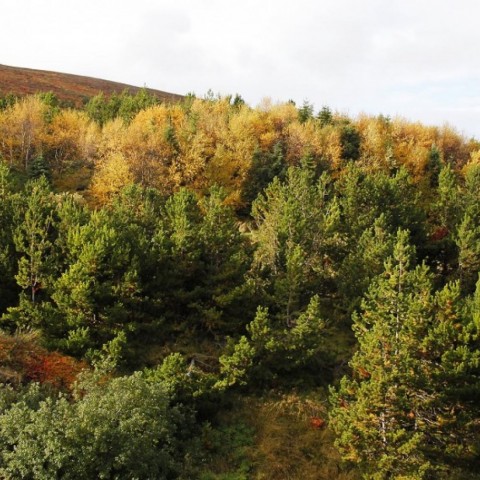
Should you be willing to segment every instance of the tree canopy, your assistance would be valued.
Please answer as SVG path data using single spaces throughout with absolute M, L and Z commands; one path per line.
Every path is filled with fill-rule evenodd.
M 50 94 L 0 100 L 0 478 L 168 478 L 215 480 L 258 478 L 301 478 L 478 479 L 479 458 L 480 338 L 480 143 L 462 137 L 450 127 L 431 127 L 381 115 L 350 118 L 325 106 L 318 113 L 312 104 L 274 104 L 267 100 L 253 109 L 238 96 L 190 95 L 182 102 L 164 104 L 143 91 L 135 95 L 95 96 L 81 110 L 64 107 Z

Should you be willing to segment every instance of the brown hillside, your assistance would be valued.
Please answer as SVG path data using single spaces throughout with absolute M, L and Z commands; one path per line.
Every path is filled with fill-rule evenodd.
M 69 102 L 79 107 L 89 98 L 102 92 L 108 96 L 115 92 L 120 93 L 125 90 L 134 95 L 142 88 L 121 83 L 94 78 L 70 74 L 38 70 L 0 65 L 0 95 L 5 95 L 11 93 L 20 96 L 42 92 L 53 92 L 62 102 Z M 176 102 L 184 98 L 179 95 L 152 89 L 146 89 L 150 93 L 164 101 Z

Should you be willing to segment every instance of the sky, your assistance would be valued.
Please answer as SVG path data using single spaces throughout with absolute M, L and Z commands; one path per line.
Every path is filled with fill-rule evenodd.
M 1 0 L 0 64 L 85 75 L 182 94 L 190 92 L 203 97 L 209 90 L 222 95 L 238 93 L 253 107 L 266 98 L 282 102 L 292 99 L 300 106 L 305 100 L 314 105 L 316 111 L 325 105 L 334 110 L 354 117 L 361 113 L 397 116 L 431 125 L 449 124 L 468 137 L 480 137 L 480 2 L 476 0 L 246 0 L 236 2 L 224 0 Z

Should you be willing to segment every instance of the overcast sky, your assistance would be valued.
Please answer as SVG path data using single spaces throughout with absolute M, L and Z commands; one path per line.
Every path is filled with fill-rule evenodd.
M 238 93 L 253 107 L 265 96 L 277 101 L 295 100 L 299 104 L 308 99 L 318 110 L 324 105 L 354 116 L 361 112 L 402 117 L 438 125 L 448 122 L 467 136 L 480 136 L 480 0 L 244 0 L 236 2 L 224 0 L 1 0 L 0 63 L 10 65 L 86 75 L 183 94 L 193 92 L 202 97 L 209 89 L 221 94 Z

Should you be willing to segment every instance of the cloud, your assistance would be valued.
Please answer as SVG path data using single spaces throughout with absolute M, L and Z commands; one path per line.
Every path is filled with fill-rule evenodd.
M 6 0 L 2 5 L 1 44 L 10 46 L 2 52 L 0 63 L 86 74 L 181 93 L 193 91 L 203 95 L 209 88 L 222 93 L 240 93 L 249 103 L 256 104 L 265 96 L 281 100 L 293 99 L 298 102 L 308 99 L 319 108 L 324 104 L 354 114 L 361 111 L 394 115 L 398 114 L 433 123 L 453 122 L 470 134 L 480 134 L 479 99 L 476 83 L 480 78 L 480 59 L 477 50 L 480 40 L 480 31 L 477 27 L 480 5 L 476 0 L 389 0 L 323 0 L 319 3 L 308 0 L 245 0 L 240 3 L 221 0 L 138 0 L 131 2 L 116 0 L 44 0 Z

